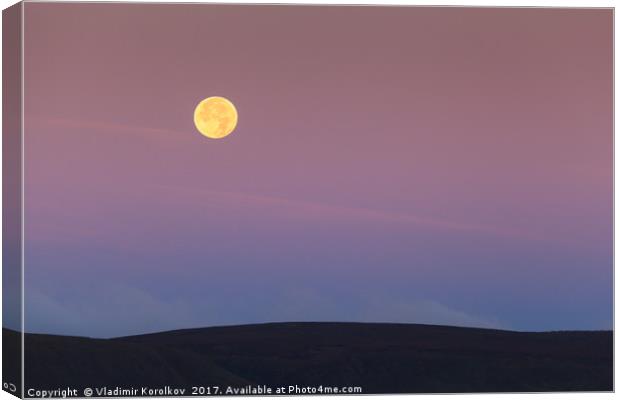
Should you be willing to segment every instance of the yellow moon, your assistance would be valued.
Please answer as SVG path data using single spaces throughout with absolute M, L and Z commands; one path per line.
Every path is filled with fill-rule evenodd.
M 233 103 L 224 97 L 214 96 L 202 100 L 196 107 L 194 113 L 194 122 L 197 129 L 200 133 L 209 138 L 218 139 L 228 136 L 236 128 L 238 117 L 237 111 Z

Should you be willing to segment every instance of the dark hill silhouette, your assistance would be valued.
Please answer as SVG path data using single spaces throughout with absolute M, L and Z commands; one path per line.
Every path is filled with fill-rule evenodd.
M 498 330 L 412 324 L 334 323 L 273 323 L 183 330 L 109 339 L 95 339 L 63 336 L 27 334 L 25 338 L 26 387 L 45 389 L 67 386 L 80 389 L 87 387 L 116 387 L 162 386 L 183 387 L 215 385 L 241 387 L 246 385 L 289 386 L 361 386 L 364 393 L 388 393 L 540 391 L 611 391 L 613 387 L 612 331 L 519 332 Z M 19 337 L 16 332 L 4 330 L 5 340 Z

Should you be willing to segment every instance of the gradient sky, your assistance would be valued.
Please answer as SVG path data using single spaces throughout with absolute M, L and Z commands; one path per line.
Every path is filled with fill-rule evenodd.
M 536 9 L 185 5 L 25 3 L 25 331 L 105 337 L 180 328 L 276 321 L 364 321 L 430 323 L 528 330 L 612 328 L 612 10 Z M 240 112 L 236 131 L 224 140 L 209 140 L 196 132 L 191 116 L 198 101 L 213 94 L 228 97 Z

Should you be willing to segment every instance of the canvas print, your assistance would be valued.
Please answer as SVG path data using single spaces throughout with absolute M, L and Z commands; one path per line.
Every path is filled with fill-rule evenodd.
M 613 9 L 565 8 L 280 5 L 51 2 L 21 2 L 3 11 L 3 390 L 25 398 L 179 396 L 613 391 Z

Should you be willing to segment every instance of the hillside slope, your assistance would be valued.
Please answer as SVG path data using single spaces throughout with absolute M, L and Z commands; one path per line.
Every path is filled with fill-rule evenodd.
M 613 334 L 609 331 L 574 331 L 537 333 L 408 324 L 322 323 L 274 323 L 184 330 L 112 339 L 98 339 L 30 334 L 26 334 L 26 387 L 49 388 L 68 386 L 77 388 L 106 386 L 111 387 L 162 386 L 183 387 L 216 385 L 222 387 L 251 385 L 286 386 L 361 386 L 364 393 L 426 392 L 541 391 L 608 391 L 613 389 L 612 361 Z

